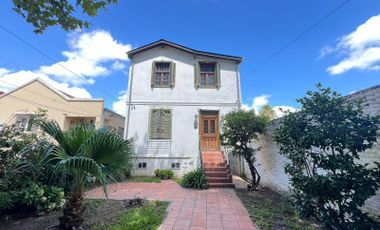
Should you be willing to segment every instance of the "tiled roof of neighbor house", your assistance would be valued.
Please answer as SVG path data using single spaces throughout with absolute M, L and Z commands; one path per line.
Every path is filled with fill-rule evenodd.
M 125 119 L 125 117 L 118 113 L 117 113 L 114 111 L 110 109 L 106 108 L 102 109 L 105 111 L 107 111 L 113 114 L 123 118 Z
M 132 58 L 133 56 L 134 55 L 150 49 L 154 48 L 158 46 L 168 46 L 196 55 L 212 57 L 230 60 L 233 60 L 239 63 L 241 62 L 243 58 L 242 57 L 229 55 L 215 53 L 196 50 L 193 49 L 185 46 L 181 45 L 162 39 L 149 44 L 148 44 L 132 50 L 127 53 L 129 58 Z

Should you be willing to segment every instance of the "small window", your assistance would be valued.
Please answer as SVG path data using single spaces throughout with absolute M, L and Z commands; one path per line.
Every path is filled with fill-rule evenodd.
M 174 87 L 175 69 L 175 63 L 171 62 L 153 62 L 152 71 L 151 87 L 164 87 L 162 88 L 169 87 Z
M 180 163 L 172 163 L 171 168 L 174 169 L 180 169 Z
M 167 109 L 152 109 L 151 111 L 150 118 L 149 131 L 149 135 L 150 139 L 171 139 L 171 110 Z
M 146 169 L 147 167 L 147 163 L 145 162 L 139 162 L 138 164 L 138 168 L 141 169 Z
M 16 123 L 22 132 L 23 131 L 30 131 L 35 130 L 35 127 L 32 127 L 32 124 L 30 116 L 26 114 L 22 114 L 20 115 L 16 115 Z
M 220 86 L 220 70 L 219 63 L 213 62 L 199 62 L 195 64 L 195 84 L 196 88 L 219 88 Z

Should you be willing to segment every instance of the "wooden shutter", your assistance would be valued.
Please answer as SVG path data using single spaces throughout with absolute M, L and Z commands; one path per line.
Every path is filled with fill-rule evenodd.
M 173 88 L 174 88 L 175 84 L 176 70 L 176 63 L 172 62 L 171 62 L 170 66 L 171 70 L 170 68 L 171 72 L 171 78 L 170 87 Z
M 194 63 L 194 81 L 195 87 L 197 90 L 200 86 L 200 69 L 199 62 L 195 62 L 197 63 Z
M 156 109 L 152 109 L 150 115 L 149 133 L 149 137 L 152 139 L 156 139 L 158 138 L 158 134 L 157 131 L 159 127 L 159 113 L 160 111 Z
M 171 139 L 171 122 L 172 118 L 171 114 L 171 110 L 167 109 L 152 109 L 151 111 L 150 118 L 149 131 L 149 135 L 150 139 Z
M 151 87 L 153 88 L 155 85 L 155 79 L 156 61 L 154 61 L 152 62 L 151 77 Z
M 221 83 L 220 68 L 220 63 L 216 63 L 215 65 L 217 66 L 215 66 L 216 70 L 216 88 L 220 89 L 219 88 L 221 87 Z
M 162 114 L 161 127 L 163 129 L 163 133 L 161 133 L 161 139 L 171 139 L 171 110 L 162 110 Z

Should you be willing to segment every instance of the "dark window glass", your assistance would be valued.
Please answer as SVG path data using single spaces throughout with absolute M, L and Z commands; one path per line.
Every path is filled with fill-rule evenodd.
M 210 133 L 213 133 L 214 135 L 215 131 L 215 120 L 210 120 Z
M 155 72 L 154 77 L 155 75 L 154 84 L 157 86 L 169 86 L 171 81 L 171 74 L 170 63 L 168 62 L 159 62 L 155 63 L 155 68 L 154 70 Z
M 204 133 L 208 133 L 208 120 L 204 120 Z
M 200 63 L 200 85 L 203 86 L 215 86 L 216 84 L 216 63 Z

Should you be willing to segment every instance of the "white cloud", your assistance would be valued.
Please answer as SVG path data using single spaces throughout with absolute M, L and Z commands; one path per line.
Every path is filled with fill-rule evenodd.
M 250 106 L 246 104 L 243 104 L 242 107 L 243 110 L 247 110 L 254 109 L 255 112 L 258 112 L 264 105 L 269 104 L 269 100 L 271 96 L 271 95 L 264 94 L 254 98 L 252 103 Z M 287 110 L 288 111 L 291 112 L 295 112 L 297 109 L 291 106 L 275 106 L 271 108 L 274 110 L 277 119 L 285 115 Z
M 126 116 L 126 106 L 127 96 L 127 92 L 126 90 L 124 91 L 119 92 L 118 101 L 113 102 L 112 109 L 116 112 L 122 115 L 122 116 Z
M 323 57 L 331 53 L 339 53 L 345 56 L 338 64 L 328 67 L 327 70 L 331 75 L 335 75 L 342 74 L 348 71 L 353 69 L 366 70 L 380 70 L 380 15 L 370 17 L 365 23 L 361 25 L 353 32 L 338 39 L 338 44 L 334 47 L 326 47 L 322 49 L 320 53 L 320 57 Z
M 16 71 L 0 68 L 0 91 L 7 92 L 36 78 L 40 78 L 55 88 L 78 98 L 91 98 L 91 94 L 84 88 L 80 85 L 87 84 L 95 84 L 96 77 L 106 75 L 116 71 L 124 71 L 128 58 L 126 52 L 131 50 L 132 46 L 128 44 L 124 44 L 114 39 L 109 32 L 102 30 L 95 30 L 95 31 L 84 33 L 75 32 L 68 35 L 68 40 L 69 50 L 61 52 L 66 60 L 60 61 L 49 66 L 45 65 L 41 66 L 36 70 L 22 70 Z M 82 80 L 75 74 L 77 74 L 86 80 Z
M 271 109 L 273 109 L 276 115 L 276 118 L 284 117 L 282 116 L 286 115 L 286 111 L 293 112 L 297 111 L 297 109 L 291 106 L 275 106 Z
M 87 80 L 93 80 L 93 78 L 110 74 L 112 70 L 117 71 L 125 69 L 125 63 L 128 59 L 126 52 L 130 51 L 133 47 L 129 44 L 124 44 L 114 39 L 109 32 L 102 30 L 97 30 L 86 33 L 80 33 L 76 32 L 70 34 L 68 39 L 69 49 L 68 51 L 63 51 L 62 54 L 66 59 L 66 60 L 55 63 L 49 66 L 41 66 L 39 70 L 41 72 L 53 76 L 62 81 L 77 85 L 87 84 L 87 82 L 78 78 L 78 75 Z
M 9 91 L 30 81 L 34 79 L 39 78 L 43 80 L 50 85 L 59 90 L 78 98 L 91 98 L 91 94 L 85 89 L 79 87 L 71 86 L 67 83 L 60 83 L 53 80 L 45 74 L 28 71 L 20 70 L 22 71 L 14 72 L 9 71 L 2 74 L 0 72 L 0 91 L 8 92 Z

